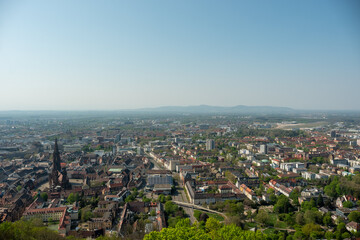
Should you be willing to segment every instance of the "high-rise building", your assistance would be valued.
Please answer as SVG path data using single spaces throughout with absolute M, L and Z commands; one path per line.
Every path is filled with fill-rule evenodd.
M 213 150 L 215 147 L 215 141 L 212 139 L 207 139 L 206 142 L 206 150 Z

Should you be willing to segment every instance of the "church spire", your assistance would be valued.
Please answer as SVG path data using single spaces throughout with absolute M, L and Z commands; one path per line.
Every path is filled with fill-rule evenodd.
M 57 139 L 55 139 L 55 142 L 53 156 L 53 168 L 58 171 L 62 170 L 61 169 L 61 165 L 60 164 L 61 162 L 60 155 L 57 142 Z

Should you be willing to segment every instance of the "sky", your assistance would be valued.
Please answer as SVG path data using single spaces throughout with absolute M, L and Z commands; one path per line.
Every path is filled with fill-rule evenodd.
M 113 110 L 165 106 L 184 106 L 204 104 L 218 106 L 246 105 L 251 106 L 282 106 L 297 109 L 346 110 L 360 110 L 359 98 L 360 82 L 360 1 L 334 0 L 269 1 L 265 0 L 232 1 L 192 0 L 174 1 L 156 0 L 120 1 L 66 0 L 58 1 L 38 0 L 26 1 L 0 0 L 0 110 Z

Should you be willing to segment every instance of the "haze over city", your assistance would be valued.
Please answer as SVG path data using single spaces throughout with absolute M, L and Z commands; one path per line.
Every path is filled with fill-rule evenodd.
M 234 106 L 238 105 L 290 107 L 296 109 L 359 110 L 358 95 L 360 84 L 360 3 L 356 1 L 160 1 L 0 1 L 0 110 L 108 110 L 131 109 L 164 106 L 186 106 L 195 105 Z

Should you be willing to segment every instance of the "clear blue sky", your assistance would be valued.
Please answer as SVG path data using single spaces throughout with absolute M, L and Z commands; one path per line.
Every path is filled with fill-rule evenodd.
M 317 0 L 285 1 L 218 1 L 202 0 L 190 1 L 82 1 L 78 0 L 58 1 L 0 1 L 0 110 L 107 110 L 176 105 L 186 106 L 204 104 L 221 106 L 254 105 L 284 106 L 300 109 L 335 109 L 360 110 L 360 1 Z

